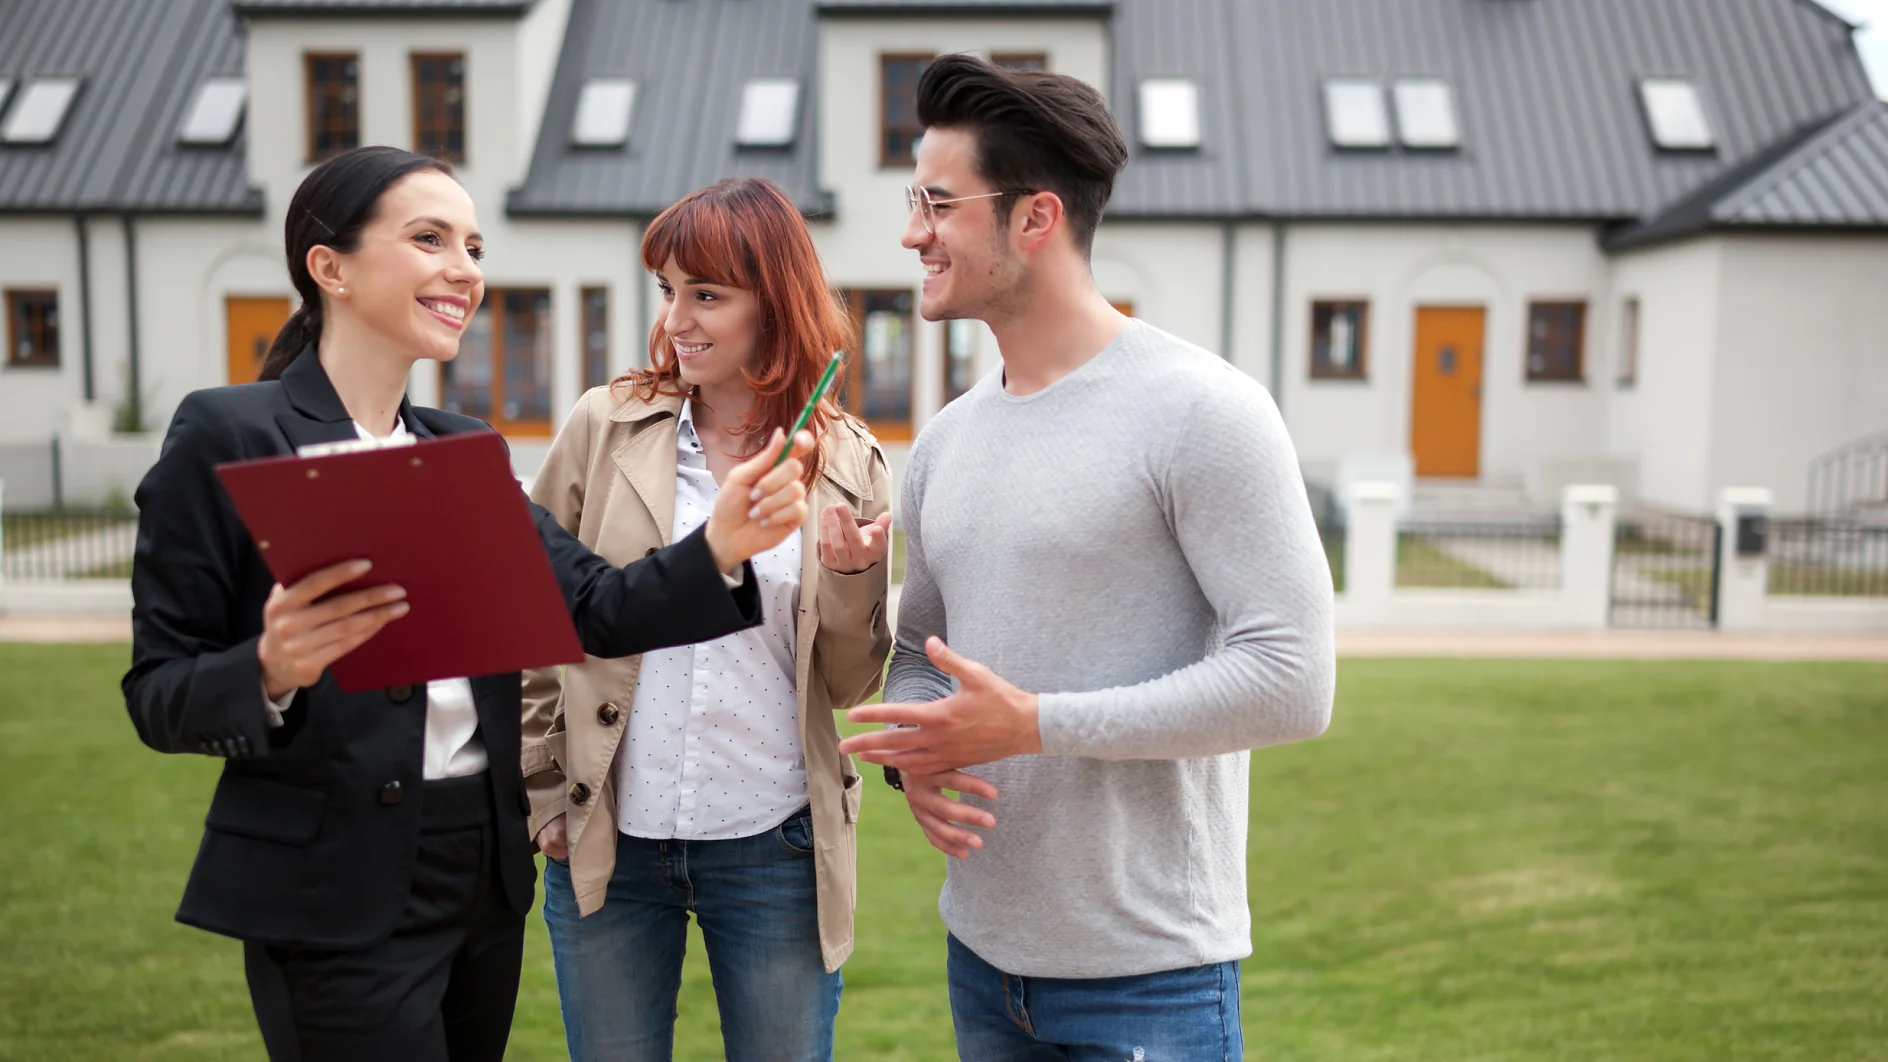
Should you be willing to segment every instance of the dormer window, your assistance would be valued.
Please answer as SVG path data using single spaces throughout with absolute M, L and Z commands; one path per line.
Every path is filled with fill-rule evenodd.
M 10 144 L 49 144 L 57 138 L 81 85 L 79 78 L 59 77 L 35 78 L 25 86 L 0 133 L 0 141 Z
M 1639 85 L 1641 100 L 1654 143 L 1661 149 L 1676 151 L 1709 151 L 1715 147 L 1715 138 L 1696 86 L 1688 80 L 1668 78 L 1649 78 Z
M 1328 138 L 1333 146 L 1345 149 L 1386 148 L 1391 142 L 1389 121 L 1382 86 L 1376 80 L 1357 78 L 1332 78 L 1324 83 L 1325 114 Z
M 194 146 L 219 146 L 228 144 L 234 137 L 243 116 L 246 97 L 246 86 L 242 78 L 210 78 L 201 83 L 193 96 L 178 137 L 179 143 Z
M 1426 78 L 1396 80 L 1393 90 L 1398 138 L 1403 147 L 1421 150 L 1449 150 L 1460 146 L 1460 136 L 1452 93 L 1449 85 L 1440 79 Z
M 1200 147 L 1201 130 L 1198 87 L 1194 81 L 1178 78 L 1142 80 L 1139 87 L 1139 135 L 1144 147 L 1159 149 L 1183 149 Z
M 792 146 L 796 138 L 800 98 L 800 82 L 791 78 L 754 78 L 744 85 L 736 135 L 737 146 L 780 148 Z
M 636 92 L 636 82 L 622 78 L 596 78 L 588 81 L 583 87 L 578 103 L 572 130 L 572 144 L 587 147 L 621 147 L 627 143 Z

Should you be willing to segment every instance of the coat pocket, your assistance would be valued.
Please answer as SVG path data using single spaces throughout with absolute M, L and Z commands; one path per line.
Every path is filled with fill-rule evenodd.
M 860 817 L 863 787 L 862 776 L 850 773 L 844 776 L 843 803 L 845 822 L 856 824 Z
M 307 845 L 317 837 L 326 808 L 328 795 L 325 789 L 267 778 L 225 773 L 219 781 L 205 823 L 209 829 L 295 845 Z

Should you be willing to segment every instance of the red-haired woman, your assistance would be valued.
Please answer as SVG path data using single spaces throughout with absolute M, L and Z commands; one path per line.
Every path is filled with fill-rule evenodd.
M 703 930 L 728 1060 L 830 1060 L 843 961 L 852 951 L 859 776 L 838 747 L 834 715 L 874 693 L 891 643 L 887 617 L 890 482 L 884 455 L 866 428 L 827 401 L 809 423 L 820 445 L 806 460 L 809 514 L 802 534 L 753 559 L 766 614 L 762 627 L 686 649 L 667 650 L 525 675 L 523 766 L 537 844 L 548 858 L 545 908 L 571 1059 L 669 1059 L 689 912 Z M 845 313 L 831 294 L 805 223 L 791 201 L 770 181 L 738 178 L 697 191 L 655 218 L 644 237 L 641 259 L 660 284 L 666 312 L 650 331 L 649 366 L 585 394 L 553 444 L 531 492 L 567 529 L 606 559 L 622 563 L 688 534 L 712 510 L 719 482 L 804 407 L 832 351 L 849 346 Z

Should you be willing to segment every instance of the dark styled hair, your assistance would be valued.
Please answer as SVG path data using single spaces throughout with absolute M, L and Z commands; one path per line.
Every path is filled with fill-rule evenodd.
M 362 229 L 373 220 L 379 200 L 389 187 L 411 173 L 431 171 L 453 176 L 452 168 L 445 162 L 392 147 L 368 146 L 349 150 L 319 165 L 300 183 L 288 206 L 284 231 L 288 273 L 302 302 L 274 338 L 258 377 L 262 380 L 276 380 L 309 344 L 318 341 L 322 330 L 322 292 L 308 271 L 308 251 L 322 244 L 344 254 L 357 250 Z
M 1103 96 L 1089 84 L 1065 74 L 1000 68 L 972 54 L 951 54 L 932 60 L 919 80 L 916 105 L 922 127 L 961 129 L 975 136 L 978 172 L 996 190 L 1015 193 L 1049 191 L 1060 197 L 1076 248 L 1087 254 L 1118 175 L 1128 161 L 1128 148 Z M 1010 193 L 996 200 L 998 223 L 1005 226 L 1018 196 Z

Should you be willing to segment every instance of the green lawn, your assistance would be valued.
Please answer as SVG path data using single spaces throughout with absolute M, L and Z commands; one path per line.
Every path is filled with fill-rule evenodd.
M 1346 660 L 1336 723 L 1325 739 L 1256 755 L 1249 862 L 1256 951 L 1243 970 L 1248 1057 L 1275 1060 L 1759 1060 L 1878 1062 L 1888 1059 L 1888 666 Z M 236 944 L 170 922 L 217 767 L 206 759 L 160 756 L 138 746 L 115 693 L 125 648 L 0 646 L 0 783 L 8 812 L 0 837 L 14 860 L 0 882 L 0 1059 L 210 1060 L 259 1058 Z M 934 894 L 943 870 L 890 790 L 872 788 L 862 826 L 861 947 L 846 971 L 840 1059 L 953 1059 Z M 563 1057 L 543 925 L 535 913 L 512 1058 Z M 678 1058 L 719 1058 L 711 996 L 696 946 L 684 989 Z

